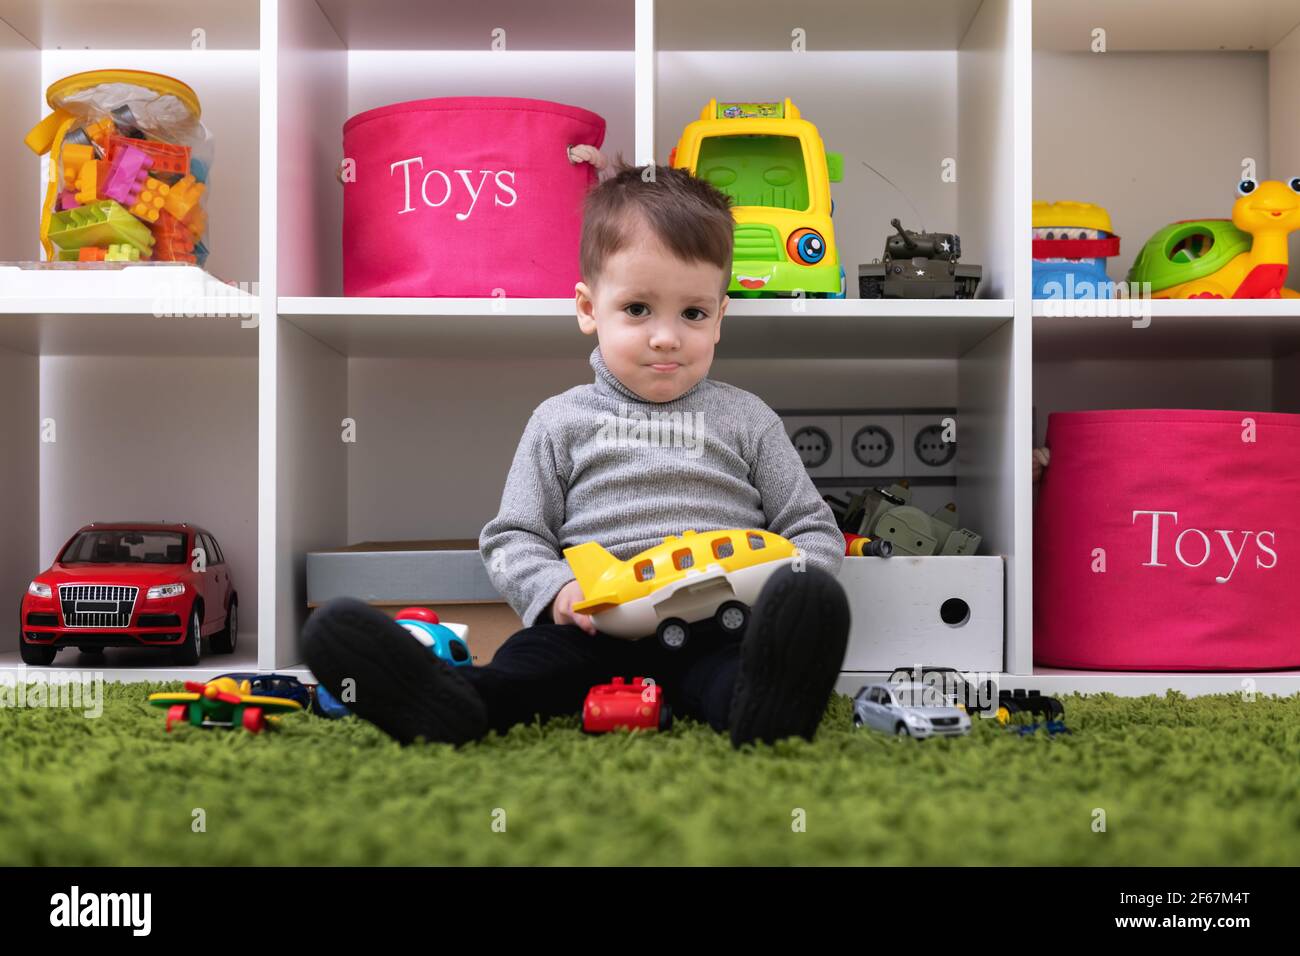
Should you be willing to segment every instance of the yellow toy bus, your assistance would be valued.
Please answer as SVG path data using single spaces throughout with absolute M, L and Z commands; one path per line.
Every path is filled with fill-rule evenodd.
M 839 153 L 827 152 L 816 126 L 803 119 L 789 97 L 779 103 L 720 103 L 714 98 L 701 112 L 700 119 L 687 125 L 669 159 L 669 166 L 687 170 L 732 197 L 736 223 L 733 273 L 728 292 L 732 297 L 795 295 L 836 298 L 845 297 L 845 277 L 833 234 L 830 183 L 842 180 L 843 158 Z

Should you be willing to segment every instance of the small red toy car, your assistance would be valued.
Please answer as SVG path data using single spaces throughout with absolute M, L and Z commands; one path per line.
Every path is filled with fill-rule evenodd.
M 203 637 L 208 639 L 211 652 L 233 653 L 238 639 L 237 595 L 224 554 L 212 534 L 191 524 L 142 523 L 92 523 L 78 530 L 62 549 L 53 565 L 31 582 L 21 604 L 19 642 L 23 662 L 49 666 L 60 648 L 74 646 L 88 654 L 110 647 L 153 647 L 171 649 L 179 664 L 198 664 Z
M 597 685 L 589 691 L 583 707 L 583 731 L 589 733 L 609 732 L 619 728 L 634 729 L 668 730 L 672 724 L 671 708 L 663 699 L 663 689 L 648 678 L 634 677 L 629 685 L 620 677 L 614 677 L 611 684 Z

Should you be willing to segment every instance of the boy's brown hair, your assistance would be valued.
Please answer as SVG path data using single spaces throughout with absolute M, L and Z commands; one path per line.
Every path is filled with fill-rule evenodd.
M 629 245 L 639 218 L 649 225 L 660 242 L 676 256 L 686 262 L 707 261 L 725 272 L 721 292 L 724 296 L 731 279 L 735 221 L 731 212 L 732 199 L 712 185 L 685 170 L 656 165 L 652 168 L 628 165 L 620 152 L 612 164 L 615 174 L 591 190 L 585 198 L 580 254 L 582 278 L 593 289 L 608 258 Z

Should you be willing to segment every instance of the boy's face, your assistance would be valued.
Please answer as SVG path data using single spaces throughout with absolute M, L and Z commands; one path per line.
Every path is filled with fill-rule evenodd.
M 651 229 L 640 229 L 637 240 L 608 259 L 594 290 L 581 281 L 575 287 L 578 322 L 584 334 L 597 334 L 605 364 L 624 385 L 650 402 L 667 402 L 683 395 L 708 374 L 729 298 L 721 292 L 728 278 L 720 267 L 706 262 L 689 263 L 677 258 L 659 242 Z

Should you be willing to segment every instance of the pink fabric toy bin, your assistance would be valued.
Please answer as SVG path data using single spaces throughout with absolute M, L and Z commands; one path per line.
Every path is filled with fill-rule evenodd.
M 485 297 L 571 297 L 580 278 L 579 255 L 583 199 L 598 177 L 590 163 L 569 163 L 569 145 L 602 145 L 606 126 L 601 116 L 580 108 L 536 99 L 495 97 L 451 97 L 400 103 L 357 114 L 344 124 L 344 158 L 354 162 L 353 176 L 344 168 L 343 265 L 345 296 Z
M 1036 507 L 1034 582 L 1034 663 L 1065 668 L 1149 671 L 1251 670 L 1300 667 L 1300 416 L 1274 413 L 1174 410 L 1116 410 L 1050 414 L 1046 439 L 1052 458 L 1043 475 Z

